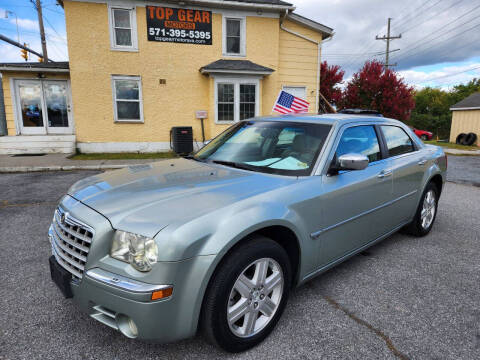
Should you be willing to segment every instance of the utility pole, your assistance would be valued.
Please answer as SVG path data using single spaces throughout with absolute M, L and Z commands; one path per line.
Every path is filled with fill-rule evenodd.
M 40 0 L 36 0 L 35 6 L 37 11 L 39 25 L 41 41 L 42 49 L 43 57 L 42 55 L 43 62 L 48 62 L 47 46 L 46 43 L 45 32 L 44 28 L 42 11 L 41 2 Z
M 386 69 L 391 66 L 395 66 L 398 64 L 391 64 L 389 63 L 390 45 L 390 40 L 399 39 L 401 38 L 401 33 L 397 36 L 391 36 L 390 34 L 391 22 L 391 18 L 388 18 L 387 33 L 386 37 L 385 35 L 381 37 L 377 35 L 375 39 L 378 40 L 385 40 L 386 42 L 386 54 L 385 65 L 384 63 L 385 69 Z

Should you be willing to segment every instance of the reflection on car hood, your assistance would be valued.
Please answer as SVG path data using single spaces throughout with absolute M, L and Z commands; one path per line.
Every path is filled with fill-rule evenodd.
M 131 166 L 124 169 L 99 174 L 79 181 L 69 189 L 68 194 L 107 217 L 114 228 L 137 233 L 152 237 L 160 230 L 175 221 L 187 221 L 245 198 L 291 183 L 296 178 L 274 176 L 219 166 L 183 159 L 177 159 L 169 161 L 161 161 L 150 164 Z

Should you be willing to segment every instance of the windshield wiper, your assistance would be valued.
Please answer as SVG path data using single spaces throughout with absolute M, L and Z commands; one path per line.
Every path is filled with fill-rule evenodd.
M 229 161 L 217 160 L 212 160 L 211 162 L 216 164 L 223 165 L 235 168 L 246 170 L 257 171 L 258 167 L 241 163 L 233 162 Z

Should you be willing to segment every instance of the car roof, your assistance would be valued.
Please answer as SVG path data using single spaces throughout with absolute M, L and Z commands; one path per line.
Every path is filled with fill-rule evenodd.
M 343 114 L 337 113 L 335 114 L 299 114 L 277 115 L 258 117 L 251 119 L 247 119 L 250 121 L 284 121 L 319 124 L 335 125 L 342 125 L 352 123 L 366 122 L 387 123 L 398 125 L 404 125 L 403 123 L 397 120 L 383 117 L 379 117 L 375 115 L 363 115 Z

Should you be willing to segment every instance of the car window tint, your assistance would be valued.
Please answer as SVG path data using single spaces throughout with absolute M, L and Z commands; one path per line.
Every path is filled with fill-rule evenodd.
M 373 126 L 367 125 L 369 126 L 358 126 L 349 128 L 344 131 L 341 138 L 336 151 L 337 158 L 342 155 L 352 153 L 362 154 L 368 157 L 370 163 L 381 159 L 380 149 L 378 139 L 375 130 Z
M 395 126 L 381 126 L 386 142 L 390 157 L 396 156 L 407 153 L 412 152 L 415 150 L 412 140 L 402 128 Z

